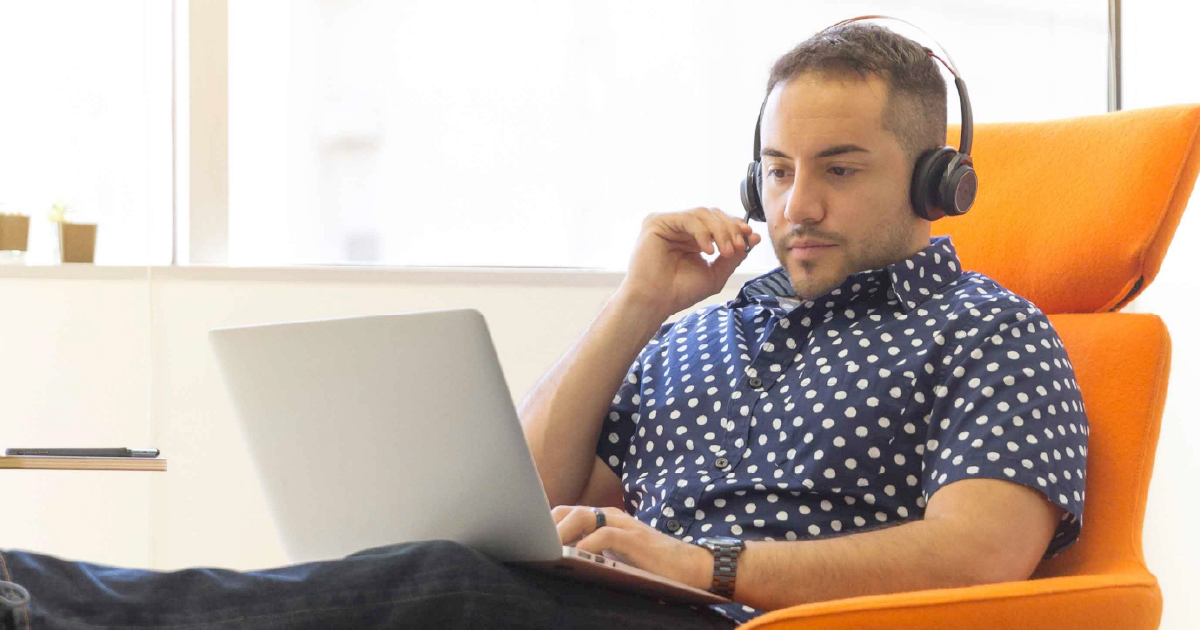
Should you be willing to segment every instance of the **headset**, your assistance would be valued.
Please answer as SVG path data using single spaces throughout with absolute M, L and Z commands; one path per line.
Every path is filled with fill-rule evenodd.
M 961 105 L 961 123 L 959 148 L 944 146 L 926 151 L 918 157 L 914 168 L 910 192 L 910 199 L 914 212 L 921 218 L 934 221 L 948 215 L 953 216 L 965 214 L 972 206 L 977 193 L 978 181 L 970 154 L 973 130 L 972 113 L 966 86 L 947 50 L 939 45 L 949 62 L 943 60 L 927 47 L 922 47 L 927 54 L 942 63 L 954 77 Z M 746 221 L 755 220 L 766 223 L 765 212 L 761 202 L 761 120 L 768 99 L 764 98 L 755 127 L 753 159 L 741 184 L 741 199 L 746 212 Z M 908 24 L 928 37 L 927 33 L 907 21 L 882 15 L 868 15 L 844 20 L 822 30 L 821 32 L 855 21 L 875 18 L 896 20 Z

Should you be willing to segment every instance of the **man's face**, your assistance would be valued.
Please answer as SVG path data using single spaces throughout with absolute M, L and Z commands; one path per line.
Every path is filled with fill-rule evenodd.
M 881 125 L 887 94 L 886 81 L 870 73 L 865 80 L 855 75 L 840 77 L 806 73 L 774 88 L 768 98 L 761 126 L 762 148 L 762 199 L 770 237 L 780 262 L 789 273 L 798 296 L 812 300 L 834 289 L 852 273 L 883 267 L 911 256 L 929 244 L 930 223 L 914 214 L 908 197 L 914 164 L 905 155 L 895 136 Z M 831 243 L 828 247 L 790 248 L 798 239 Z

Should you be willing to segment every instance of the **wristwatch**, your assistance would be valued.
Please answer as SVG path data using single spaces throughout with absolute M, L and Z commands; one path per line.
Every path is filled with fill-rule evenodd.
M 712 583 L 710 591 L 728 599 L 732 599 L 734 595 L 737 565 L 737 560 L 741 552 L 745 547 L 745 543 L 739 539 L 728 537 L 702 537 L 694 543 L 712 552 L 714 557 L 714 565 Z

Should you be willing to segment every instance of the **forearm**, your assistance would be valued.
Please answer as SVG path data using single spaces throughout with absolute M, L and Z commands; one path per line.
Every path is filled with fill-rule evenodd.
M 993 581 L 982 577 L 986 573 L 987 559 L 979 557 L 981 547 L 951 519 L 911 521 L 900 525 L 853 534 L 809 541 L 749 541 L 739 558 L 735 594 L 737 602 L 762 610 L 771 610 L 800 604 L 865 595 L 965 586 Z
M 605 302 L 600 312 L 580 338 L 534 387 L 521 403 L 517 411 L 551 505 L 572 504 L 579 498 L 591 474 L 595 457 L 595 448 L 606 412 L 630 365 L 668 316 L 650 302 L 619 290 Z

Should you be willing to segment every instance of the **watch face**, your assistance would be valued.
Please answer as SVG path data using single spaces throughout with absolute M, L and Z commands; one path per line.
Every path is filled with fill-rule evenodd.
M 708 537 L 701 539 L 700 544 L 709 547 L 717 545 L 724 546 L 742 546 L 742 541 L 735 538 L 718 536 L 716 537 Z

